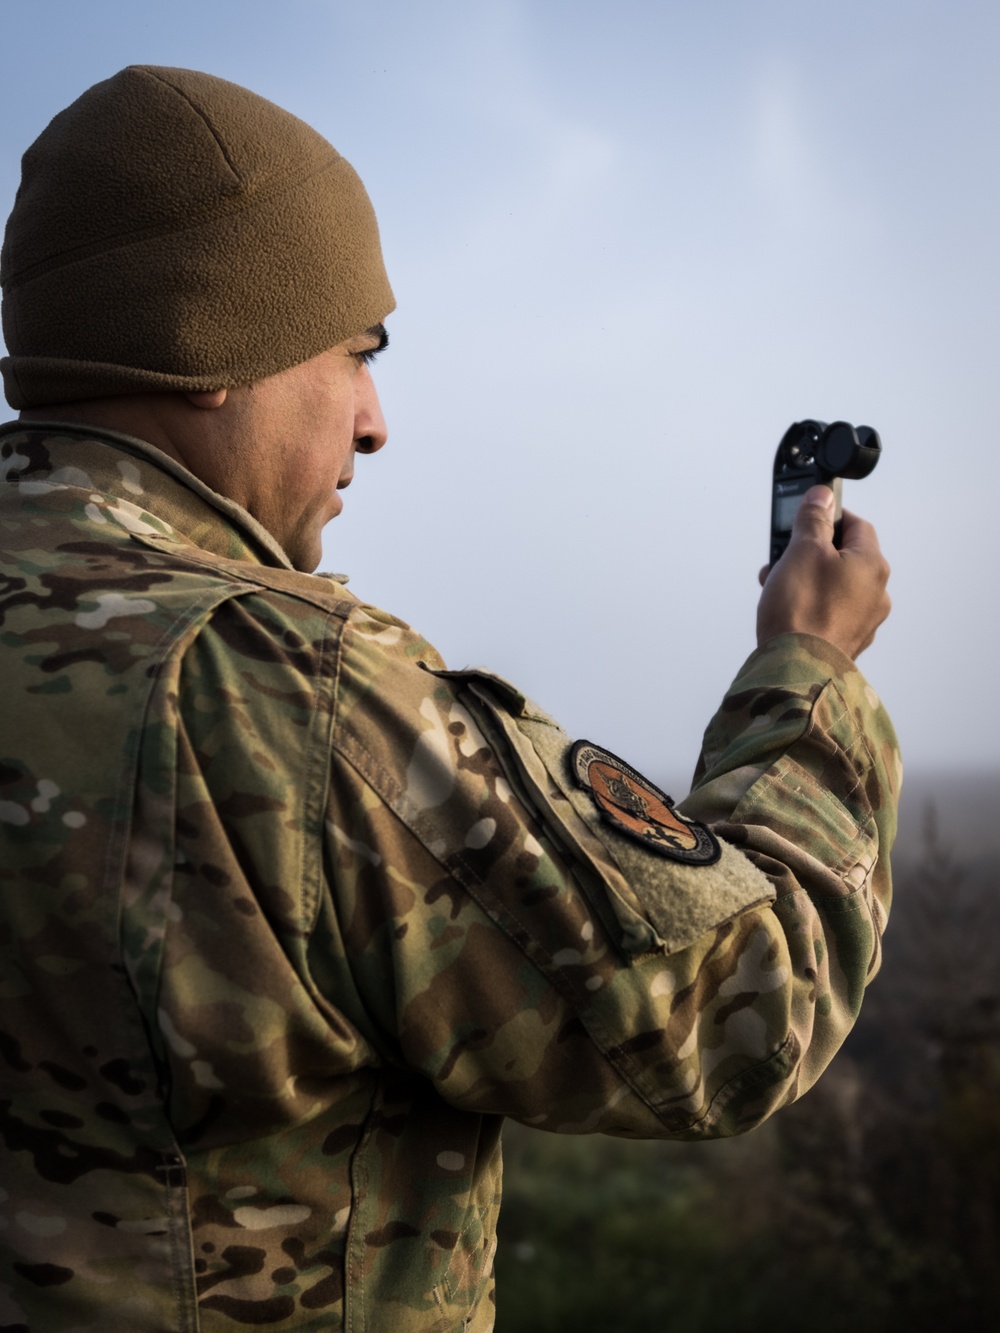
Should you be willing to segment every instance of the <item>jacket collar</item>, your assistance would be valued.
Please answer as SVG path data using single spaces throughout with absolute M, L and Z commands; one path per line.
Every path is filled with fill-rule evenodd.
M 94 500 L 110 497 L 168 536 L 177 535 L 220 557 L 289 569 L 293 567 L 279 543 L 241 506 L 210 488 L 176 461 L 145 441 L 116 432 L 63 422 L 31 421 L 14 421 L 0 427 L 0 481 L 24 486 L 69 487 L 94 492 Z

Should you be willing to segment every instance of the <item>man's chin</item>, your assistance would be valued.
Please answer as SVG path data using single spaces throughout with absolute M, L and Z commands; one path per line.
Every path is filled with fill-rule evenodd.
M 299 572 L 314 573 L 322 561 L 322 545 L 319 533 L 315 535 L 293 534 L 283 549 L 291 565 Z
M 321 547 L 313 553 L 308 554 L 300 558 L 294 555 L 290 557 L 294 568 L 300 572 L 309 573 L 314 573 L 320 566 L 322 559 L 322 549 Z

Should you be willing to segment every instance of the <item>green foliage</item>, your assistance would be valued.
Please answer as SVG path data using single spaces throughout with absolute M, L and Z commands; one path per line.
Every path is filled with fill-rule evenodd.
M 668 1145 L 589 1139 L 560 1139 L 514 1129 L 505 1139 L 508 1179 L 502 1216 L 501 1257 L 499 1261 L 500 1330 L 531 1329 L 539 1333 L 558 1333 L 565 1329 L 658 1329 L 682 1307 L 690 1318 L 701 1318 L 709 1301 L 715 1258 L 723 1243 L 717 1211 L 708 1206 L 707 1191 L 698 1174 L 672 1161 Z M 623 1304 L 628 1306 L 628 1323 L 620 1323 Z

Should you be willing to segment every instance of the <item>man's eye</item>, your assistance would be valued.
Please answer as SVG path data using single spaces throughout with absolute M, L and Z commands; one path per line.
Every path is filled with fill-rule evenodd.
M 367 366 L 371 365 L 374 361 L 380 348 L 372 348 L 354 354 L 356 360 L 359 364 Z

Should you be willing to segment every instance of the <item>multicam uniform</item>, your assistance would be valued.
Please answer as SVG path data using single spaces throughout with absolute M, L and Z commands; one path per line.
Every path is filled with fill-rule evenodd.
M 492 1270 L 503 1116 L 555 1131 L 698 1139 L 743 1131 L 808 1088 L 831 1058 L 856 1016 L 888 907 L 898 761 L 890 723 L 855 665 L 823 640 L 785 635 L 750 656 L 709 728 L 687 814 L 713 826 L 692 853 L 627 834 L 643 782 L 604 768 L 624 794 L 616 814 L 580 781 L 568 737 L 512 687 L 482 672 L 447 673 L 425 640 L 328 579 L 296 572 L 254 520 L 147 445 L 99 431 L 15 424 L 0 432 L 5 560 L 0 605 L 5 684 L 0 703 L 0 1182 L 0 1328 L 116 1331 L 237 1329 L 486 1330 L 493 1324 Z

